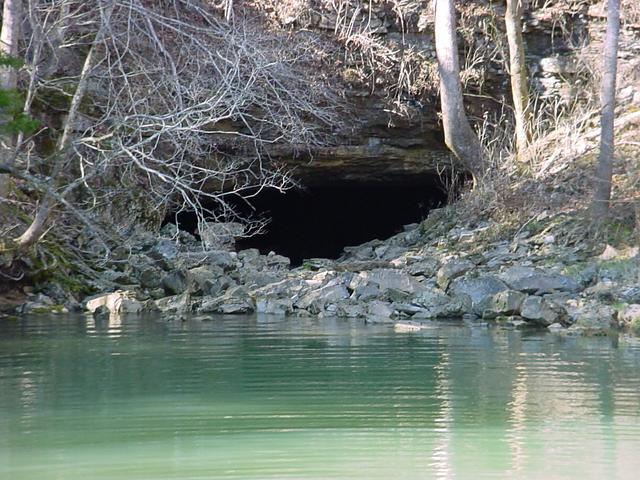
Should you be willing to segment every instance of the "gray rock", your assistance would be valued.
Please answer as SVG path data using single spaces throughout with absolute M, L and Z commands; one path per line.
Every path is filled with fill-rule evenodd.
M 176 270 L 164 276 L 162 280 L 162 286 L 167 294 L 168 295 L 178 295 L 183 293 L 189 289 L 191 282 L 191 278 L 188 271 L 180 270 Z
M 577 328 L 584 334 L 593 334 L 597 335 L 607 333 L 612 327 L 616 325 L 616 312 L 613 307 L 604 304 L 592 298 L 580 299 L 567 302 L 567 307 L 569 315 Z
M 439 287 L 444 290 L 447 290 L 451 281 L 461 276 L 475 268 L 475 264 L 468 260 L 462 259 L 464 260 L 452 260 L 440 267 L 437 272 L 436 277 L 436 282 Z
M 256 271 L 252 270 L 246 271 L 246 270 L 242 272 L 241 279 L 242 283 L 248 287 L 255 288 L 259 288 L 283 280 L 283 274 L 279 272 L 267 271 Z
M 336 316 L 346 318 L 358 318 L 366 316 L 366 307 L 359 303 L 346 301 L 348 302 L 341 302 L 337 304 Z
M 179 252 L 175 242 L 167 239 L 161 239 L 154 245 L 148 253 L 148 256 L 157 262 L 160 267 L 164 269 L 171 269 L 173 266 Z
M 518 291 L 512 290 L 504 290 L 494 295 L 483 313 L 483 318 L 493 318 L 504 315 L 508 316 L 520 314 L 521 308 L 523 303 L 526 298 L 526 295 Z
M 144 268 L 139 272 L 138 277 L 138 281 L 141 287 L 147 289 L 155 289 L 161 286 L 162 282 L 162 278 L 164 274 L 161 270 L 156 267 L 149 266 Z
M 155 308 L 161 312 L 179 314 L 186 313 L 191 311 L 191 299 L 189 293 L 185 292 L 184 294 L 166 297 L 159 299 L 154 302 Z
M 401 271 L 392 269 L 375 269 L 370 271 L 361 272 L 353 277 L 348 287 L 353 291 L 360 287 L 372 284 L 377 284 L 381 292 L 393 289 L 408 293 L 415 293 L 423 289 L 423 285 L 410 275 Z
M 256 313 L 260 313 L 278 315 L 286 315 L 292 312 L 293 308 L 292 300 L 285 298 L 268 298 L 264 297 L 255 299 L 256 310 L 255 308 Z
M 370 260 L 375 258 L 374 250 L 372 245 L 368 244 L 363 244 L 365 245 L 350 247 L 345 247 L 343 257 L 355 260 Z
M 397 258 L 405 254 L 408 250 L 406 247 L 390 245 L 382 245 L 374 249 L 375 256 L 380 259 L 385 260 L 392 260 Z
M 408 273 L 415 276 L 420 275 L 427 277 L 433 277 L 436 273 L 440 265 L 439 261 L 434 258 L 424 258 L 416 262 L 410 264 L 406 269 Z
M 295 302 L 295 306 L 300 309 L 304 309 L 316 314 L 324 310 L 327 304 L 337 303 L 350 297 L 347 289 L 343 284 L 333 281 L 320 288 L 310 291 L 302 296 Z
M 459 297 L 466 295 L 471 299 L 472 312 L 481 316 L 495 294 L 508 289 L 508 287 L 503 282 L 493 275 L 483 275 L 476 277 L 471 277 L 457 278 L 451 282 L 448 291 L 449 294 Z
M 378 299 L 382 296 L 382 292 L 378 284 L 370 283 L 361 285 L 357 285 L 351 294 L 351 298 L 355 300 L 366 301 L 374 299 Z
M 284 256 L 276 254 L 272 252 L 265 257 L 266 267 L 272 269 L 276 269 L 287 270 L 290 266 L 290 259 Z
M 368 318 L 371 317 L 381 318 L 388 319 L 392 317 L 394 313 L 393 309 L 389 303 L 377 300 L 367 303 L 367 310 Z
M 426 319 L 447 318 L 460 317 L 471 308 L 471 302 L 469 298 L 460 296 L 455 298 L 440 292 L 434 289 L 425 289 L 411 299 L 411 304 L 421 309 L 413 314 L 413 319 Z
M 291 278 L 272 283 L 259 288 L 253 289 L 249 294 L 254 298 L 296 298 L 308 289 L 306 282 L 299 278 Z
M 222 293 L 222 291 L 233 285 L 233 282 L 225 276 L 222 268 L 214 265 L 204 265 L 190 269 L 188 272 L 191 283 L 191 290 L 194 295 L 201 295 L 216 296 Z
M 521 316 L 526 319 L 544 326 L 548 326 L 554 323 L 566 323 L 567 312 L 562 307 L 547 301 L 543 298 L 538 296 L 531 296 L 526 298 L 521 307 Z
M 246 290 L 241 286 L 229 288 L 223 295 L 216 297 L 204 297 L 196 309 L 197 313 L 213 313 L 234 314 L 254 312 L 254 303 Z
M 557 273 L 545 273 L 537 268 L 517 266 L 508 269 L 499 275 L 500 279 L 504 281 L 511 289 L 538 295 L 559 291 L 576 292 L 580 290 L 580 286 L 573 278 Z
M 235 222 L 203 222 L 200 226 L 199 233 L 204 246 L 208 249 L 232 249 L 236 239 L 242 237 L 245 232 L 245 228 L 241 223 Z
M 258 249 L 253 248 L 251 249 L 247 249 L 237 252 L 237 256 L 240 261 L 245 265 L 251 264 L 259 259 L 261 255 Z
M 208 264 L 220 267 L 226 272 L 236 268 L 237 266 L 237 254 L 234 252 L 230 252 L 222 250 L 211 250 L 206 252 L 206 256 Z

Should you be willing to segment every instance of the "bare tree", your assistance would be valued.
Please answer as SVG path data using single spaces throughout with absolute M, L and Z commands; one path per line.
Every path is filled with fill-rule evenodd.
M 524 45 L 521 19 L 523 11 L 523 0 L 507 0 L 506 7 L 505 22 L 509 47 L 511 88 L 515 115 L 516 143 L 518 158 L 521 158 L 528 145 L 530 137 L 530 130 L 531 114 L 529 98 L 529 90 L 525 62 Z
M 441 107 L 446 144 L 471 173 L 476 182 L 484 171 L 484 163 L 482 157 L 482 148 L 477 136 L 471 127 L 465 114 L 460 77 L 456 32 L 456 24 L 454 0 L 435 0 L 435 41 L 440 77 L 440 85 Z
M 31 226 L 16 241 L 23 246 L 38 240 L 59 205 L 86 224 L 108 217 L 115 228 L 123 231 L 152 218 L 158 224 L 166 211 L 190 210 L 196 213 L 201 223 L 208 219 L 242 219 L 230 199 L 247 198 L 266 188 L 288 189 L 293 183 L 287 172 L 269 160 L 266 147 L 275 143 L 318 145 L 324 142 L 326 127 L 336 124 L 337 97 L 319 83 L 306 81 L 299 68 L 317 49 L 313 39 L 284 46 L 286 39 L 264 31 L 237 15 L 232 22 L 227 22 L 203 3 L 191 0 L 155 3 L 138 0 L 120 0 L 83 2 L 71 0 L 31 0 L 40 41 L 31 40 L 28 45 L 39 44 L 42 51 L 29 69 L 37 96 L 58 95 L 69 99 L 68 112 L 55 153 L 44 156 L 27 141 L 17 151 L 26 169 L 19 172 L 3 164 L 0 169 L 24 180 L 44 176 L 51 180 L 37 188 L 44 193 Z M 46 76 L 60 68 L 69 70 L 74 64 L 50 65 L 56 44 L 85 54 L 80 74 Z M 257 220 L 253 230 L 264 225 Z
M 98 30 L 85 58 L 76 89 L 71 100 L 69 111 L 67 115 L 62 134 L 58 144 L 57 150 L 52 159 L 53 163 L 51 174 L 52 181 L 57 183 L 63 167 L 68 161 L 66 157 L 69 153 L 73 134 L 79 114 L 80 105 L 87 89 L 94 64 L 98 46 L 102 40 L 104 33 L 115 4 L 111 2 L 105 7 L 99 5 L 100 20 Z M 51 193 L 47 190 L 37 209 L 33 220 L 25 232 L 16 239 L 17 247 L 25 247 L 34 243 L 38 240 L 44 229 L 52 207 L 55 201 Z
M 604 47 L 604 61 L 601 91 L 601 121 L 600 150 L 595 179 L 595 192 L 593 210 L 595 221 L 601 221 L 608 215 L 610 202 L 614 154 L 614 131 L 616 86 L 618 42 L 620 25 L 620 7 L 619 0 L 607 0 L 607 26 Z

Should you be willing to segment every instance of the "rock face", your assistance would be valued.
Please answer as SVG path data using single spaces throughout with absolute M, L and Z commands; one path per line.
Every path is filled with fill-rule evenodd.
M 338 87 L 344 102 L 345 115 L 351 120 L 335 126 L 331 134 L 334 144 L 313 149 L 273 146 L 270 151 L 271 156 L 295 168 L 297 176 L 308 186 L 333 184 L 338 179 L 345 181 L 405 185 L 409 182 L 424 182 L 425 178 L 437 176 L 438 167 L 449 166 L 454 159 L 445 146 L 438 114 L 437 77 L 426 73 L 437 68 L 433 30 L 433 10 L 422 1 L 410 0 L 403 2 L 401 19 L 389 2 L 354 1 L 343 7 L 349 12 L 348 33 L 334 2 L 305 0 L 289 2 L 262 0 L 263 8 L 271 11 L 272 28 L 309 31 L 328 46 L 331 84 Z M 589 8 L 589 2 L 568 0 L 559 6 L 551 2 L 542 2 L 536 7 L 528 5 L 523 28 L 532 87 L 541 98 L 554 97 L 566 102 L 575 96 L 580 73 L 572 45 L 586 45 L 591 54 L 599 55 L 602 35 L 602 15 Z M 461 59 L 468 51 L 493 52 L 507 39 L 494 37 L 497 29 L 486 29 L 504 16 L 504 7 L 501 3 L 472 0 L 456 5 L 470 34 L 462 36 L 459 45 Z M 496 99 L 504 98 L 509 82 L 507 71 L 492 58 L 480 57 L 479 68 L 470 67 L 466 74 L 467 87 L 474 92 L 480 91 Z M 345 39 L 358 35 L 385 53 L 384 68 L 372 73 L 368 62 L 344 49 Z M 468 97 L 465 105 L 472 117 L 481 118 L 486 112 L 500 107 L 500 102 L 487 102 L 480 98 Z M 400 76 L 400 64 L 419 75 L 409 80 L 413 88 L 394 95 Z M 632 44 L 621 42 L 621 58 L 637 55 Z M 570 37 L 558 33 L 558 25 L 568 25 L 571 31 Z M 632 26 L 626 30 L 630 37 L 636 34 Z M 401 52 L 412 52 L 405 57 Z M 372 53 L 372 64 L 376 56 Z

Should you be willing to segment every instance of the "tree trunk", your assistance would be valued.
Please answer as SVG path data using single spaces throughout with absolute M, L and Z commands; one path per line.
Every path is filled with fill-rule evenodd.
M 521 19 L 523 10 L 523 0 L 507 0 L 505 19 L 509 47 L 510 63 L 510 75 L 512 95 L 515 114 L 516 144 L 518 158 L 522 160 L 522 156 L 526 149 L 530 139 L 530 131 L 531 115 L 529 99 L 529 90 L 526 71 Z
M 22 9 L 21 0 L 5 0 L 3 5 L 2 24 L 0 35 L 0 52 L 4 55 L 13 57 L 17 57 L 18 53 L 18 44 L 20 33 L 20 27 L 22 19 Z M 0 66 L 0 89 L 7 90 L 13 90 L 17 88 L 17 73 L 16 69 L 10 66 Z M 2 153 L 0 156 L 2 162 L 10 163 L 15 145 L 15 140 L 11 134 L 2 134 L 2 139 L 0 137 Z M 0 198 L 5 198 L 7 194 L 7 187 L 8 175 L 0 175 Z
M 440 76 L 440 86 L 441 106 L 445 139 L 446 144 L 474 177 L 474 182 L 478 180 L 484 171 L 481 146 L 477 136 L 470 126 L 464 110 L 462 89 L 460 80 L 456 30 L 455 8 L 452 0 L 435 0 L 435 44 Z
M 619 0 L 608 0 L 607 7 L 607 25 L 604 49 L 604 66 L 601 89 L 601 123 L 600 150 L 595 180 L 595 192 L 593 208 L 594 220 L 600 221 L 607 217 L 609 211 L 614 154 L 614 118 L 616 86 L 618 40 L 620 19 Z
M 2 29 L 0 33 L 0 52 L 5 55 L 15 57 L 18 55 L 18 45 L 22 15 L 22 9 L 21 0 L 4 0 L 2 19 Z M 17 84 L 17 73 L 15 69 L 8 66 L 0 67 L 0 88 L 5 89 L 15 89 Z

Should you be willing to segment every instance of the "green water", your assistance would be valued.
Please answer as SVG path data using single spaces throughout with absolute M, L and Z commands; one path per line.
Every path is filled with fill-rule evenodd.
M 640 478 L 640 345 L 608 338 L 562 338 L 553 335 L 447 325 L 413 334 L 394 333 L 391 328 L 338 320 L 213 317 L 207 321 L 171 322 L 152 318 L 97 323 L 84 317 L 0 320 L 0 480 L 293 478 L 434 479 L 483 478 L 565 479 Z

